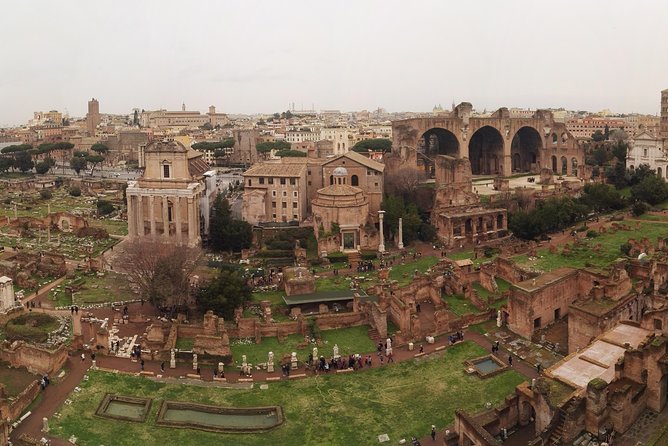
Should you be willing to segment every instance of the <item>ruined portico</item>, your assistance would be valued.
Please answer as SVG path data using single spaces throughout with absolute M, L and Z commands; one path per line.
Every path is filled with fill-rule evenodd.
M 130 181 L 127 188 L 128 224 L 128 235 L 130 239 L 149 237 L 158 240 L 180 245 L 197 246 L 201 243 L 200 229 L 203 217 L 200 212 L 200 200 L 207 195 L 205 175 L 210 166 L 196 152 L 187 150 L 183 145 L 175 141 L 163 141 L 151 144 L 145 151 L 146 171 L 138 181 Z

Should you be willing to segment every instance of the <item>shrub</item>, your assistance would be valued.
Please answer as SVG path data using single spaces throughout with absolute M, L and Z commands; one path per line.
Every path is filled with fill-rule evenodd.
M 348 260 L 347 256 L 343 253 L 338 252 L 328 253 L 327 258 L 329 259 L 330 263 L 343 263 L 348 261 Z
M 51 199 L 52 197 L 53 196 L 51 191 L 47 189 L 42 189 L 40 192 L 40 197 L 43 199 Z
M 69 189 L 69 194 L 72 196 L 77 197 L 81 195 L 81 191 L 79 187 L 75 186 L 74 186 Z
M 632 248 L 632 245 L 629 243 L 625 243 L 620 246 L 620 250 L 623 254 L 627 256 L 629 255 Z
M 114 207 L 112 203 L 106 200 L 104 200 L 98 199 L 97 204 L 97 209 L 99 214 L 102 215 L 107 215 L 113 212 L 115 208 Z
M 421 241 L 428 242 L 432 242 L 436 238 L 437 232 L 435 227 L 429 224 L 425 223 L 421 223 L 418 230 L 418 237 Z
M 647 212 L 649 208 L 649 206 L 645 203 L 641 201 L 638 201 L 633 204 L 631 211 L 632 209 L 632 214 L 637 217 Z
M 599 236 L 599 233 L 597 231 L 593 230 L 589 230 L 588 232 L 587 230 L 586 236 L 589 238 L 594 238 Z

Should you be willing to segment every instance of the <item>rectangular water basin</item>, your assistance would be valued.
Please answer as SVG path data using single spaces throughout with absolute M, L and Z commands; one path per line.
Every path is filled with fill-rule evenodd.
M 263 431 L 271 429 L 283 423 L 283 416 L 281 406 L 241 408 L 213 406 L 193 403 L 170 401 L 165 401 L 162 405 L 157 418 L 156 424 L 161 425 L 185 428 L 191 428 L 216 432 L 234 432 L 238 433 Z
M 145 421 L 151 406 L 152 399 L 146 398 L 131 397 L 111 394 L 107 393 L 97 408 L 96 415 L 103 417 L 127 421 L 141 422 Z
M 493 355 L 488 355 L 483 357 L 473 359 L 465 362 L 467 373 L 472 374 L 474 373 L 483 378 L 495 375 L 507 369 L 507 365 Z

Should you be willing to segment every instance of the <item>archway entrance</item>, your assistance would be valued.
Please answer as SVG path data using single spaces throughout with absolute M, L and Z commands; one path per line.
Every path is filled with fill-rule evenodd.
M 434 166 L 435 157 L 439 155 L 447 155 L 455 158 L 459 158 L 459 143 L 455 135 L 451 132 L 442 128 L 433 128 L 426 131 L 419 140 L 417 149 L 418 155 L 418 165 L 422 166 L 429 178 L 435 177 Z
M 520 128 L 514 136 L 511 145 L 511 152 L 513 159 L 513 172 L 525 172 L 538 171 L 540 166 L 538 162 L 540 151 L 542 147 L 542 142 L 539 132 L 533 128 L 524 126 Z
M 490 126 L 484 126 L 475 132 L 472 136 L 469 143 L 469 158 L 473 175 L 494 175 L 502 173 L 503 147 L 503 139 L 498 130 Z
M 551 158 L 552 162 L 552 170 L 555 175 L 557 172 L 557 158 L 556 156 L 552 156 Z

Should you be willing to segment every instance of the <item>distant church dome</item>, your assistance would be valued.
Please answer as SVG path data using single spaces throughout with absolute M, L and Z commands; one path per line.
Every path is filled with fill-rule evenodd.
M 348 173 L 346 168 L 344 167 L 338 167 L 334 169 L 332 174 L 336 177 L 347 177 Z

